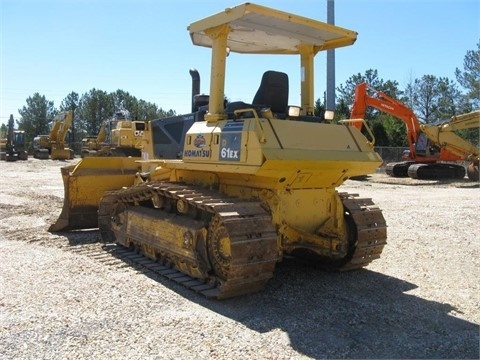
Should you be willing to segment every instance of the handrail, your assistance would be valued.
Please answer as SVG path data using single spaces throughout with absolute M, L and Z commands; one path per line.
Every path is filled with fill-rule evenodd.
M 373 133 L 367 123 L 364 119 L 343 119 L 345 120 L 340 120 L 339 123 L 343 124 L 358 123 L 358 122 L 362 123 L 365 127 L 371 138 L 370 142 L 367 138 L 367 143 L 371 146 L 373 147 L 375 143 L 375 138 Z

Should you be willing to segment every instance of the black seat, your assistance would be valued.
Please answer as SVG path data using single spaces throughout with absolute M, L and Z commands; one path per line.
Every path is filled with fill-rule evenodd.
M 288 105 L 288 94 L 289 88 L 288 75 L 282 72 L 273 71 L 269 70 L 263 74 L 260 86 L 252 102 L 253 105 L 268 105 L 273 113 L 284 114 Z

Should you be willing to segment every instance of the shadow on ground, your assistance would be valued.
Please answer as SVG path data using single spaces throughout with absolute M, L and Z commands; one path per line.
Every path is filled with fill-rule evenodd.
M 479 359 L 479 325 L 456 317 L 452 313 L 455 309 L 449 305 L 423 299 L 407 293 L 416 288 L 414 284 L 366 269 L 341 273 L 332 273 L 313 268 L 292 259 L 288 259 L 277 266 L 274 276 L 263 291 L 259 293 L 221 301 L 208 299 L 172 281 L 135 264 L 129 264 L 153 279 L 191 301 L 238 322 L 259 333 L 280 329 L 287 334 L 292 348 L 308 357 L 317 358 L 397 358 L 434 358 Z M 99 242 L 100 237 L 97 230 L 90 230 L 86 241 L 84 232 L 61 233 L 68 238 L 70 246 Z

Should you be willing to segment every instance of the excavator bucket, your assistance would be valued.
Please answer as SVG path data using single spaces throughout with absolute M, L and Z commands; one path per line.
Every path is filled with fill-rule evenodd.
M 69 148 L 66 148 L 62 149 L 52 149 L 51 156 L 52 160 L 64 160 L 71 159 L 71 152 Z
M 49 231 L 54 232 L 68 230 L 94 228 L 98 227 L 98 217 L 97 213 L 100 200 L 106 191 L 120 189 L 123 187 L 133 185 L 136 174 L 140 167 L 138 163 L 134 162 L 139 158 L 117 157 L 88 157 L 83 159 L 75 165 L 62 167 L 61 170 L 64 186 L 64 202 L 62 211 L 56 222 L 50 226 Z

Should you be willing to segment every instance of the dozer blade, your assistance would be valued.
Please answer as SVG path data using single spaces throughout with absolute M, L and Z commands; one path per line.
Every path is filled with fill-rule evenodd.
M 98 207 L 100 200 L 106 191 L 120 189 L 125 186 L 129 186 L 133 185 L 136 173 L 139 169 L 139 164 L 134 162 L 139 158 L 115 157 L 89 157 L 81 160 L 75 165 L 62 167 L 61 170 L 64 186 L 64 202 L 61 214 L 55 223 L 51 225 L 48 231 L 53 232 L 68 230 L 94 228 L 98 227 Z

